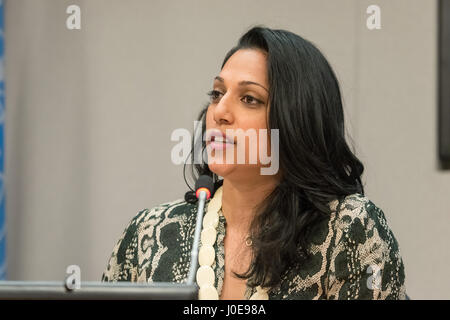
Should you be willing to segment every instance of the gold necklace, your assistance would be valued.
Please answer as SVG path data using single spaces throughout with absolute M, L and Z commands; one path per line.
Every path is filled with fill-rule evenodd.
M 199 300 L 218 300 L 219 297 L 217 289 L 214 285 L 215 279 L 215 274 L 212 266 L 215 259 L 215 252 L 214 245 L 217 235 L 217 228 L 219 221 L 219 212 L 222 206 L 222 186 L 215 193 L 214 197 L 210 201 L 207 208 L 207 211 L 203 219 L 203 228 L 201 234 L 201 246 L 199 250 L 199 263 L 200 267 L 197 271 L 196 276 L 197 283 L 199 287 Z M 268 300 L 268 295 L 267 290 L 258 286 L 255 293 L 250 298 L 250 300 Z M 247 238 L 246 243 L 247 246 L 251 246 L 251 239 Z

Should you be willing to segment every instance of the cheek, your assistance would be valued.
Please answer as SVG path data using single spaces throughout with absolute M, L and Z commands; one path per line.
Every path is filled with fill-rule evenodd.
M 248 129 L 253 129 L 257 130 L 262 129 L 267 129 L 267 117 L 265 109 L 260 109 L 258 110 L 246 110 L 240 114 L 236 116 L 236 122 L 237 126 L 245 130 Z
M 261 161 L 261 156 L 270 155 L 270 144 L 269 131 L 271 131 L 267 129 L 266 117 L 265 113 L 258 116 L 254 116 L 250 121 L 241 122 L 239 127 L 245 131 L 249 130 L 254 130 L 255 134 L 253 140 L 248 137 L 246 139 L 245 145 L 241 145 L 239 149 L 246 155 L 246 163 L 255 164 L 255 161 L 259 166 Z

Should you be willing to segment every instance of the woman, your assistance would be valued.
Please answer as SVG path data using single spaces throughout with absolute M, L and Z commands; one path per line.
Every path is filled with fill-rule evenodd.
M 226 55 L 219 74 L 214 80 L 209 103 L 200 114 L 203 128 L 218 135 L 208 135 L 201 143 L 208 154 L 205 162 L 195 165 L 194 178 L 204 173 L 213 177 L 217 191 L 207 203 L 208 214 L 217 215 L 203 228 L 200 268 L 197 274 L 201 299 L 406 299 L 404 267 L 397 242 L 381 210 L 365 196 L 361 180 L 364 167 L 348 146 L 345 139 L 344 118 L 339 86 L 333 71 L 325 58 L 312 43 L 291 32 L 255 26 L 241 37 L 238 44 Z M 191 248 L 195 225 L 196 200 L 192 191 L 185 194 L 185 199 L 163 204 L 150 210 L 142 210 L 132 221 L 115 247 L 107 268 L 102 277 L 102 281 L 155 281 L 184 282 L 188 275 Z M 230 138 L 227 131 L 255 129 L 261 137 L 266 129 L 276 133 L 280 145 L 247 144 L 235 137 Z M 279 160 L 279 170 L 270 174 L 261 174 L 261 169 L 269 167 L 259 156 L 256 162 L 249 163 L 250 152 L 264 150 Z M 233 155 L 244 150 L 246 163 L 224 161 L 227 153 Z M 273 142 L 274 134 L 268 133 L 268 140 Z

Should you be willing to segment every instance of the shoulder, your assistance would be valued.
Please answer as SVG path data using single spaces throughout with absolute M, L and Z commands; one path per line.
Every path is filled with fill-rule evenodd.
M 405 295 L 405 275 L 403 262 L 400 252 L 399 245 L 393 232 L 389 226 L 383 210 L 365 196 L 360 194 L 352 194 L 341 200 L 336 207 L 336 211 L 332 213 L 332 219 L 333 239 L 330 244 L 329 292 L 329 297 L 339 298 L 384 299 L 403 299 Z
M 180 234 L 188 234 L 193 227 L 192 223 L 195 211 L 195 205 L 188 203 L 183 199 L 178 199 L 173 201 L 163 203 L 154 207 L 140 210 L 130 221 L 116 243 L 110 258 L 107 268 L 102 277 L 102 281 L 137 281 L 139 278 L 139 267 L 145 266 L 148 262 L 146 255 L 149 251 L 149 247 L 152 246 L 164 248 L 168 239 Z
M 196 209 L 196 205 L 187 202 L 183 199 L 178 199 L 168 202 L 162 203 L 153 207 L 140 210 L 134 217 L 126 228 L 123 240 L 125 240 L 123 246 L 132 241 L 139 242 L 143 239 L 151 239 L 157 237 L 162 240 L 168 237 L 172 238 L 177 234 L 181 233 L 186 234 L 191 232 L 191 229 L 195 228 Z
M 393 248 L 390 249 L 397 250 L 398 245 L 389 226 L 383 210 L 366 196 L 358 193 L 353 194 L 338 198 L 328 203 L 331 213 L 327 218 L 320 221 L 314 227 L 314 231 L 312 237 L 312 244 L 324 246 L 333 251 L 342 251 L 359 245 L 363 245 L 367 246 L 372 245 L 376 246 L 380 245 L 382 246 L 386 243 Z
M 179 199 L 168 202 L 166 202 L 150 208 L 145 208 L 139 211 L 136 216 L 132 219 L 132 223 L 137 227 L 143 224 L 149 224 L 147 223 L 155 224 L 159 223 L 167 219 L 183 219 L 189 216 L 194 212 L 196 208 L 194 204 L 190 204 L 183 199 Z
M 365 196 L 359 193 L 355 193 L 347 196 L 339 202 L 336 208 L 336 221 L 339 227 L 343 229 L 346 229 L 354 223 L 365 223 L 369 217 L 369 216 L 373 214 L 374 203 Z
M 366 242 L 368 237 L 372 237 L 378 235 L 381 239 L 388 240 L 389 236 L 392 232 L 389 226 L 385 215 L 382 209 L 366 196 L 358 193 L 347 196 L 337 204 L 335 214 L 335 221 L 334 226 L 336 231 L 345 234 L 348 239 L 355 243 L 362 243 Z
M 196 213 L 197 208 L 195 204 L 188 203 L 183 199 L 178 199 L 173 201 L 163 203 L 159 205 L 155 206 L 150 209 L 147 208 L 140 211 L 133 219 L 131 231 L 138 240 L 145 239 L 151 239 L 156 237 L 162 242 L 168 238 L 172 239 L 176 238 L 181 234 L 188 236 L 195 227 Z

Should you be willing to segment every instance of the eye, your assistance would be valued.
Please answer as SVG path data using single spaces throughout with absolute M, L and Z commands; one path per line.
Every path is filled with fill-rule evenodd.
M 217 101 L 221 95 L 223 95 L 220 91 L 214 90 L 212 90 L 207 93 L 207 94 L 210 98 L 210 101 L 213 103 L 217 102 Z
M 261 101 L 257 99 L 252 96 L 248 95 L 245 95 L 243 98 L 243 102 L 249 104 L 258 104 L 262 103 Z

